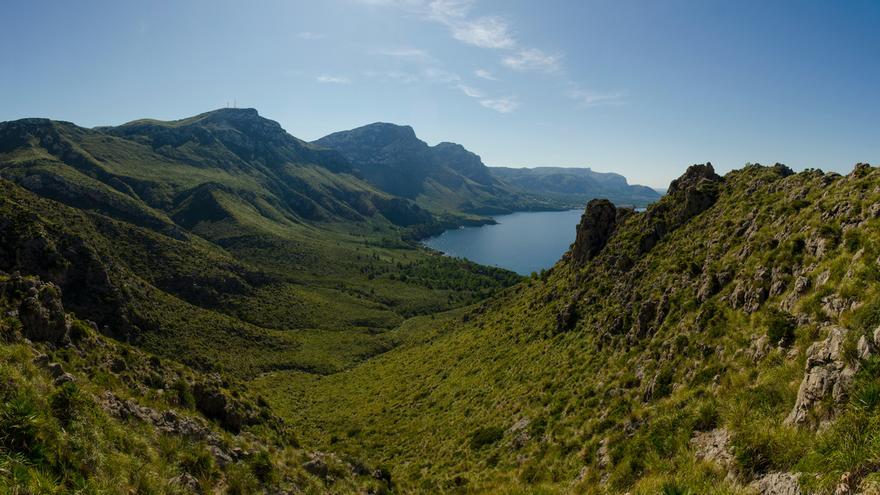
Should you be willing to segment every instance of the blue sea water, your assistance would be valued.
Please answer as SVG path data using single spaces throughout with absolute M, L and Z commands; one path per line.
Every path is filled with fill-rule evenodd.
M 505 268 L 524 275 L 552 267 L 569 248 L 576 238 L 576 227 L 584 210 L 579 209 L 566 211 L 546 212 L 520 212 L 496 217 L 497 224 L 477 227 L 465 227 L 448 231 L 424 241 L 425 245 L 451 256 L 462 257 L 478 263 Z

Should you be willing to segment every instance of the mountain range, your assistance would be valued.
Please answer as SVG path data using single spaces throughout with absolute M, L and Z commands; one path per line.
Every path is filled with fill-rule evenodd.
M 498 174 L 512 173 L 526 181 L 563 174 L 554 170 L 495 172 L 458 145 L 427 146 L 409 128 L 380 124 L 306 144 L 252 110 L 226 109 L 172 122 L 147 120 L 89 130 L 66 122 L 32 119 L 0 123 L 0 493 L 761 493 L 872 493 L 880 487 L 880 305 L 880 171 L 860 163 L 847 175 L 756 164 L 718 176 L 711 164 L 692 165 L 643 211 L 602 198 L 588 201 L 568 252 L 549 270 L 529 277 L 431 253 L 413 241 L 413 236 L 453 221 L 477 220 L 492 207 L 563 203 L 559 197 L 544 199 Z M 566 175 L 612 188 L 628 184 L 618 176 L 576 170 Z M 582 195 L 580 183 L 567 189 L 555 178 L 531 187 Z
M 490 174 L 521 190 L 537 196 L 549 198 L 572 207 L 581 207 L 593 198 L 606 198 L 618 204 L 643 207 L 658 200 L 662 194 L 648 187 L 628 184 L 627 179 L 620 174 L 595 172 L 589 168 L 563 167 L 546 167 L 524 168 L 490 167 Z
M 661 196 L 647 187 L 628 185 L 625 178 L 616 174 L 600 174 L 587 169 L 542 168 L 528 169 L 513 169 L 485 166 L 479 156 L 454 143 L 444 142 L 431 146 L 417 138 L 412 127 L 383 123 L 375 123 L 347 131 L 336 132 L 317 140 L 314 144 L 337 150 L 351 162 L 359 174 L 376 187 L 392 194 L 413 200 L 421 206 L 436 213 L 454 215 L 462 212 L 474 215 L 494 215 L 526 210 L 557 209 L 569 207 L 581 207 L 592 198 L 603 197 L 643 207 Z

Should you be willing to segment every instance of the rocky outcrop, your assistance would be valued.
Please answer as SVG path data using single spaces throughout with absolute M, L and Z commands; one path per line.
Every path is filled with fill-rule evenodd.
M 707 162 L 706 164 L 696 164 L 689 167 L 684 174 L 670 183 L 667 194 L 671 195 L 681 191 L 685 191 L 697 188 L 706 181 L 715 182 L 720 181 L 721 177 L 715 173 L 714 169 L 711 163 Z
M 259 423 L 263 421 L 257 411 L 227 393 L 221 388 L 219 378 L 215 377 L 213 381 L 196 383 L 193 387 L 193 393 L 196 403 L 196 408 L 207 417 L 217 421 L 221 427 L 234 433 L 238 433 L 242 427 Z
M 835 406 L 841 406 L 846 400 L 848 390 L 859 367 L 859 362 L 846 359 L 844 347 L 850 331 L 840 326 L 830 326 L 827 339 L 813 343 L 808 349 L 804 377 L 800 385 L 795 405 L 786 419 L 786 424 L 795 425 L 815 424 L 817 420 L 828 419 L 829 412 L 819 413 L 815 406 L 829 398 Z M 862 346 L 866 357 L 872 353 L 866 341 Z
M 714 204 L 718 196 L 718 192 L 714 185 L 723 179 L 715 173 L 712 164 L 707 162 L 703 165 L 693 165 L 680 177 L 672 181 L 668 190 L 669 195 L 681 193 L 684 199 L 681 211 L 679 214 L 680 220 L 684 221 L 706 210 Z
M 638 250 L 640 254 L 647 253 L 662 239 L 669 233 L 678 228 L 697 215 L 709 209 L 717 200 L 719 196 L 719 185 L 723 179 L 715 173 L 711 163 L 701 165 L 693 165 L 681 176 L 670 184 L 666 197 L 648 209 L 640 229 L 642 234 L 638 242 Z
M 732 464 L 734 459 L 731 450 L 730 443 L 731 437 L 727 429 L 723 428 L 718 428 L 713 430 L 704 432 L 698 432 L 690 441 L 691 445 L 694 449 L 696 458 L 702 460 L 716 463 L 725 468 L 729 468 Z
M 603 199 L 594 199 L 588 203 L 577 228 L 577 234 L 575 242 L 572 246 L 572 258 L 578 264 L 583 264 L 596 257 L 605 246 L 622 221 L 632 210 L 615 207 L 610 201 Z
M 219 437 L 204 424 L 196 419 L 183 416 L 172 410 L 160 411 L 141 405 L 130 399 L 126 400 L 121 399 L 108 390 L 99 399 L 99 404 L 110 415 L 124 420 L 135 419 L 152 424 L 156 428 L 163 432 L 180 436 L 193 440 L 204 440 L 213 445 L 219 445 L 221 441 Z
M 54 283 L 44 283 L 38 279 L 22 277 L 16 274 L 7 282 L 0 285 L 0 294 L 5 293 L 11 300 L 21 300 L 18 309 L 18 315 L 22 323 L 22 332 L 24 337 L 33 341 L 44 342 L 59 345 L 69 343 L 70 322 L 65 312 L 61 299 L 61 290 Z
M 776 472 L 767 474 L 757 479 L 747 486 L 760 495 L 802 495 L 799 482 L 800 473 Z

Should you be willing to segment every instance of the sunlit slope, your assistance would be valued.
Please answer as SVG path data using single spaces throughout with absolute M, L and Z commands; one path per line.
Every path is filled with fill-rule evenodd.
M 539 486 L 551 493 L 750 493 L 778 489 L 832 492 L 841 482 L 855 490 L 874 486 L 880 424 L 875 329 L 880 322 L 878 307 L 880 239 L 880 172 L 861 164 L 847 177 L 813 170 L 793 175 L 786 167 L 749 166 L 720 178 L 707 166 L 693 167 L 670 187 L 670 193 L 644 213 L 631 213 L 599 200 L 588 206 L 573 249 L 542 279 L 532 279 L 506 291 L 463 316 L 419 321 L 411 331 L 425 336 L 345 372 L 325 377 L 307 377 L 293 373 L 272 373 L 256 383 L 310 440 L 387 463 L 402 486 L 411 491 L 533 492 Z
M 254 110 L 219 110 L 176 122 L 139 121 L 115 128 L 84 129 L 69 123 L 30 119 L 0 124 L 0 176 L 13 182 L 2 181 L 4 253 L 0 269 L 38 275 L 58 283 L 81 316 L 109 326 L 114 335 L 199 366 L 249 375 L 267 369 L 301 369 L 326 373 L 387 350 L 396 344 L 382 334 L 411 316 L 456 307 L 476 301 L 517 280 L 514 274 L 432 255 L 405 240 L 413 222 L 432 222 L 431 215 L 407 200 L 388 195 L 348 173 L 347 161 L 335 152 L 318 149 L 287 134 L 275 123 L 258 116 Z

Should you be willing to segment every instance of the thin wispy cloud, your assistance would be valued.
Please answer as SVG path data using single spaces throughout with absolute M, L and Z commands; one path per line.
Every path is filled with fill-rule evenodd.
M 622 105 L 626 103 L 626 92 L 622 91 L 608 92 L 598 92 L 576 88 L 568 91 L 567 96 L 576 101 L 582 106 L 587 107 L 605 105 Z
M 365 77 L 386 83 L 395 82 L 393 83 L 408 84 L 419 82 L 422 78 L 416 73 L 397 70 L 367 70 L 362 73 Z
M 500 49 L 514 47 L 516 44 L 505 21 L 497 17 L 483 17 L 472 21 L 467 21 L 450 25 L 453 38 L 462 42 L 483 48 Z
M 583 106 L 616 105 L 625 103 L 625 92 L 600 92 L 584 89 L 575 81 L 568 80 L 562 63 L 563 55 L 558 52 L 549 53 L 521 42 L 516 38 L 508 18 L 498 15 L 473 16 L 476 0 L 357 0 L 362 3 L 376 7 L 397 9 L 412 17 L 441 24 L 447 28 L 451 38 L 466 44 L 500 53 L 500 66 L 513 72 L 549 74 L 559 79 L 563 86 L 575 88 L 562 93 Z M 406 82 L 421 81 L 442 84 L 458 89 L 466 96 L 477 99 L 482 106 L 501 113 L 513 113 L 520 105 L 519 99 L 511 97 L 491 97 L 473 87 L 457 74 L 441 69 L 442 63 L 418 49 L 399 48 L 379 51 L 384 55 L 410 60 L 421 60 L 423 65 L 432 66 L 415 74 L 389 76 L 384 74 L 385 79 Z M 498 77 L 487 69 L 481 68 L 473 72 L 474 77 L 487 81 L 499 81 Z
M 378 55 L 408 60 L 420 60 L 424 61 L 432 59 L 431 55 L 425 50 L 417 48 L 407 47 L 399 47 L 395 48 L 376 49 L 371 53 Z
M 479 78 L 486 80 L 493 81 L 499 81 L 490 71 L 483 69 L 478 69 L 474 71 L 474 75 Z
M 320 83 L 333 84 L 350 84 L 351 80 L 348 78 L 340 76 L 326 75 L 319 75 L 315 77 L 316 81 Z
M 449 30 L 451 36 L 458 41 L 482 48 L 501 49 L 511 48 L 517 45 L 508 23 L 505 19 L 499 16 L 492 16 L 470 17 L 474 0 L 358 0 L 362 3 L 374 6 L 397 8 L 427 20 L 445 25 Z
M 517 71 L 535 71 L 548 73 L 560 71 L 560 62 L 561 56 L 555 55 L 547 54 L 538 49 L 531 48 L 522 50 L 515 54 L 504 57 L 501 62 L 504 66 Z
M 424 69 L 423 74 L 426 79 L 432 82 L 443 83 L 455 83 L 461 81 L 461 77 L 456 73 L 441 68 L 433 67 Z
M 481 98 L 485 95 L 479 90 L 470 86 L 463 84 L 459 84 L 457 87 L 467 96 L 473 98 Z
M 326 34 L 306 31 L 304 32 L 297 33 L 297 37 L 304 40 L 320 40 L 326 38 Z
M 503 97 L 505 98 L 486 99 L 480 100 L 480 104 L 485 107 L 500 113 L 510 113 L 517 109 L 520 105 L 519 101 L 515 98 L 511 97 Z

